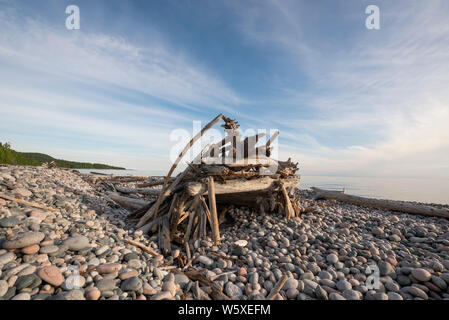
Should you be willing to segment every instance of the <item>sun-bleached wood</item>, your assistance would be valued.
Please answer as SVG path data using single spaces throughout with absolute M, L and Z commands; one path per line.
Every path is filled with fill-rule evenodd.
M 385 210 L 396 211 L 410 214 L 427 216 L 438 217 L 449 219 L 449 210 L 445 209 L 440 209 L 424 205 L 407 203 L 398 201 L 376 199 L 344 194 L 343 192 L 325 190 L 315 187 L 310 188 L 317 193 L 316 194 L 315 199 L 323 199 L 336 200 L 362 206 L 367 206 Z

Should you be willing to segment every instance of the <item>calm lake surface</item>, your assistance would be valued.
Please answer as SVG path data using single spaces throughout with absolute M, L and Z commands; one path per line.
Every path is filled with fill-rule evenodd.
M 345 188 L 347 194 L 384 199 L 412 201 L 431 203 L 449 204 L 449 179 L 392 178 L 354 177 L 322 176 L 315 176 L 301 175 L 301 189 L 307 189 L 313 186 L 325 189 L 334 190 L 341 190 Z M 77 170 L 84 173 L 95 172 L 110 174 L 129 174 L 143 176 L 162 176 L 166 174 L 166 171 L 142 170 L 106 170 L 84 169 Z

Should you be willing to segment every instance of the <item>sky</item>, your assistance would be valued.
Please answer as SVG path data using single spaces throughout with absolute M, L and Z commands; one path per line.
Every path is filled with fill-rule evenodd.
M 417 1 L 347 0 L 318 1 L 262 0 L 128 1 L 112 0 L 68 1 L 56 0 L 24 1 L 0 0 L 0 142 L 9 141 L 15 150 L 46 153 L 55 157 L 76 161 L 98 162 L 138 169 L 168 171 L 174 146 L 184 142 L 176 139 L 176 132 L 194 132 L 193 121 L 200 121 L 204 125 L 220 113 L 239 121 L 242 131 L 279 129 L 278 158 L 299 161 L 300 174 L 315 175 L 432 178 L 449 179 L 449 22 L 449 2 L 444 0 Z M 67 5 L 78 5 L 80 12 L 80 30 L 68 30 L 65 25 Z M 380 10 L 380 30 L 370 30 L 365 27 L 367 5 L 377 5 Z

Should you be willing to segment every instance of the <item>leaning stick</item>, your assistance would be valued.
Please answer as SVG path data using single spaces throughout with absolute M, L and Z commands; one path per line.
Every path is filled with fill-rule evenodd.
M 185 170 L 177 176 L 174 182 L 165 190 L 163 189 L 160 194 L 158 199 L 154 205 L 149 209 L 139 221 L 139 222 L 136 227 L 140 227 L 142 226 L 149 220 L 153 217 L 154 214 L 155 218 L 157 215 L 156 208 L 159 209 L 159 205 L 172 193 L 174 189 L 181 181 L 190 171 L 190 169 L 188 168 Z
M 155 205 L 154 213 L 156 217 L 160 204 L 161 204 L 164 192 L 171 175 L 183 157 L 196 141 L 209 129 L 223 118 L 223 114 L 219 114 L 219 115 L 206 125 L 200 132 L 196 134 L 184 148 L 170 169 L 165 179 L 162 189 L 161 194 L 158 199 Z
M 267 300 L 271 300 L 277 295 L 284 285 L 287 279 L 288 279 L 287 275 L 284 275 L 276 284 L 274 288 L 271 290 L 269 296 L 268 294 Z
M 211 215 L 212 229 L 212 233 L 213 239 L 216 245 L 220 244 L 220 237 L 217 212 L 215 194 L 215 189 L 213 177 L 209 176 L 208 179 L 208 192 L 210 211 Z
M 45 206 L 32 202 L 27 201 L 18 199 L 4 194 L 0 193 L 0 198 L 3 198 L 7 200 L 14 201 L 21 204 L 46 210 L 54 212 L 59 211 L 56 209 Z
M 137 247 L 150 254 L 156 256 L 161 255 L 158 253 L 153 249 L 139 242 L 133 240 L 127 239 L 125 239 L 125 243 L 126 242 Z
M 285 202 L 285 213 L 287 220 L 291 219 L 291 218 L 295 217 L 295 212 L 292 206 L 289 196 L 283 183 L 281 182 L 280 181 L 280 186 Z
M 267 149 L 276 138 L 279 134 L 279 131 L 276 131 L 270 138 L 265 145 L 265 146 Z

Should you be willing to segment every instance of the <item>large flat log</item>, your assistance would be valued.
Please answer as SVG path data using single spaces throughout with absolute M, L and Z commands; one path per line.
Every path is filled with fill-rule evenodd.
M 139 209 L 146 205 L 148 202 L 144 200 L 131 198 L 118 195 L 119 194 L 109 192 L 107 195 L 109 198 L 121 206 L 128 209 L 134 210 Z
M 348 195 L 338 191 L 333 191 L 325 190 L 314 187 L 310 188 L 316 192 L 316 199 L 331 199 L 362 206 L 366 206 L 393 211 L 403 212 L 410 214 L 445 218 L 449 218 L 449 210 L 445 209 L 440 209 L 429 206 L 409 203 L 391 200 L 383 200 L 371 198 L 359 197 L 361 196 Z
M 116 186 L 115 189 L 120 192 L 123 193 L 127 194 L 138 193 L 144 195 L 158 195 L 161 193 L 161 189 L 143 188 L 131 188 Z
M 259 192 L 264 192 L 268 191 L 277 180 L 267 176 L 265 177 L 257 178 L 248 180 L 246 179 L 237 179 L 229 180 L 224 183 L 217 181 L 215 183 L 215 194 L 219 195 L 236 193 Z M 206 183 L 194 182 L 187 185 L 186 190 L 191 196 L 200 195 L 207 195 L 208 187 Z M 286 188 L 293 188 L 297 187 L 300 183 L 300 176 L 299 175 L 291 177 L 282 180 Z

